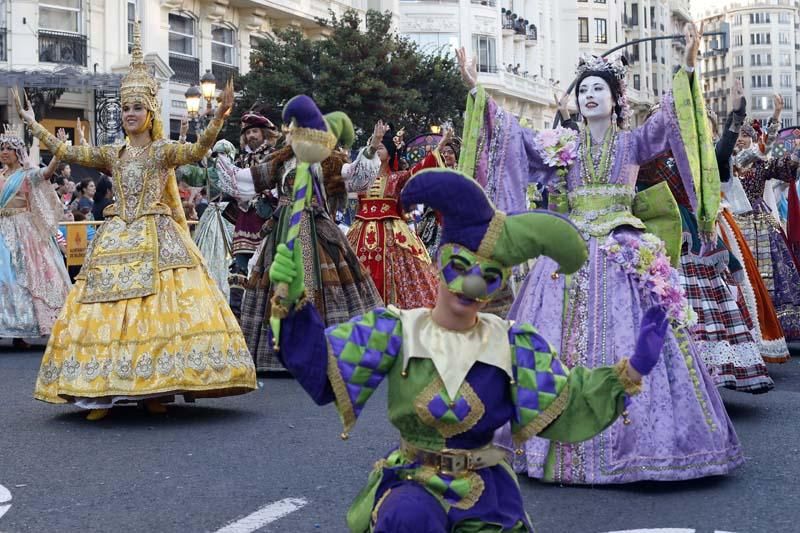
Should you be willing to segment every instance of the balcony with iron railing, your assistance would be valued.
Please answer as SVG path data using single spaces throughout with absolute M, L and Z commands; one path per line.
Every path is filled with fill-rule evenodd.
M 230 79 L 235 79 L 239 74 L 239 68 L 232 65 L 222 63 L 212 62 L 212 73 L 216 79 L 217 85 L 220 86 L 227 82 Z
M 7 28 L 0 28 L 0 62 L 4 62 L 7 61 Z
M 169 56 L 169 66 L 174 72 L 171 81 L 187 84 L 199 84 L 200 70 L 199 59 L 197 58 L 171 53 Z
M 81 66 L 87 66 L 87 37 L 83 35 L 46 30 L 38 30 L 39 52 L 39 62 L 46 63 L 65 64 Z M 3 38 L 5 41 L 5 33 Z

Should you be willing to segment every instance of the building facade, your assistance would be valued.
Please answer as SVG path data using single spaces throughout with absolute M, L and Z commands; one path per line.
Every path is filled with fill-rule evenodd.
M 400 0 L 398 30 L 427 50 L 452 49 L 464 46 L 468 56 L 477 58 L 479 81 L 500 104 L 532 127 L 537 129 L 550 126 L 556 113 L 553 92 L 559 82 L 568 84 L 573 77 L 578 54 L 578 41 L 567 36 L 573 36 L 577 12 L 576 2 L 561 2 L 557 0 Z
M 78 117 L 87 122 L 94 143 L 112 142 L 119 137 L 119 114 L 118 89 L 120 77 L 127 71 L 134 20 L 142 22 L 142 43 L 146 61 L 161 84 L 162 117 L 175 135 L 181 117 L 186 114 L 185 93 L 191 84 L 197 84 L 206 71 L 213 72 L 219 86 L 236 73 L 247 73 L 250 50 L 262 39 L 269 39 L 274 29 L 293 25 L 311 37 L 325 32 L 314 20 L 329 17 L 329 10 L 340 14 L 350 7 L 365 12 L 367 0 L 277 0 L 0 0 L 0 113 L 5 120 L 17 121 L 15 112 L 9 112 L 8 86 L 32 87 L 33 93 L 52 100 L 44 124 L 52 131 L 61 126 L 71 132 Z M 66 88 L 60 96 L 48 89 L 54 87 Z M 379 9 L 384 6 L 381 0 L 372 0 Z
M 773 94 L 780 94 L 784 101 L 784 109 L 781 117 L 782 127 L 788 127 L 800 123 L 800 113 L 797 107 L 800 90 L 798 86 L 798 29 L 798 2 L 791 0 L 756 0 L 747 2 L 735 2 L 714 6 L 704 13 L 704 19 L 710 28 L 721 28 L 726 23 L 731 37 L 727 50 L 714 49 L 715 39 L 706 39 L 703 55 L 702 72 L 703 87 L 707 102 L 723 121 L 733 104 L 730 100 L 730 89 L 736 78 L 743 83 L 746 98 L 749 117 L 765 120 L 773 115 Z

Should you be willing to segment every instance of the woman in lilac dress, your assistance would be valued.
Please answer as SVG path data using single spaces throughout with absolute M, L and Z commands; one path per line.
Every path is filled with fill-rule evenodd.
M 484 108 L 487 127 L 478 127 L 483 154 L 476 154 L 476 178 L 501 192 L 500 199 L 523 196 L 528 181 L 542 182 L 567 194 L 569 216 L 583 233 L 589 249 L 589 261 L 573 276 L 558 275 L 557 265 L 545 257 L 538 260 L 522 286 L 511 310 L 510 319 L 533 323 L 546 338 L 560 339 L 560 358 L 569 366 L 597 367 L 615 363 L 634 350 L 636 335 L 645 310 L 654 304 L 666 307 L 671 323 L 661 357 L 641 395 L 630 402 L 623 417 L 599 435 L 584 443 L 572 444 L 533 438 L 517 451 L 517 469 L 535 478 L 562 483 L 589 484 L 624 483 L 643 480 L 680 480 L 727 473 L 743 462 L 739 442 L 718 393 L 692 345 L 686 328 L 693 315 L 682 292 L 677 271 L 670 266 L 663 241 L 645 230 L 645 224 L 634 213 L 634 187 L 639 167 L 670 148 L 684 177 L 690 177 L 716 163 L 712 146 L 697 145 L 697 135 L 687 135 L 687 129 L 707 126 L 696 118 L 704 115 L 702 98 L 693 81 L 693 66 L 700 38 L 692 24 L 687 27 L 687 66 L 675 75 L 675 97 L 664 95 L 662 109 L 641 128 L 631 131 L 619 130 L 625 115 L 625 65 L 594 58 L 580 66 L 576 100 L 585 123 L 573 144 L 577 158 L 560 184 L 556 184 L 559 165 L 571 158 L 551 158 L 543 147 L 552 146 L 552 133 L 527 131 L 491 101 L 469 105 L 472 110 Z M 467 116 L 467 127 L 476 127 L 474 117 Z M 697 210 L 698 198 L 692 193 L 690 200 Z M 472 73 L 464 69 L 468 83 Z

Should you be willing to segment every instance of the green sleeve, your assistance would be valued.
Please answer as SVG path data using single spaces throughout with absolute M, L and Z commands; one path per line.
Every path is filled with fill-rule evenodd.
M 698 82 L 696 74 L 690 76 L 684 69 L 680 69 L 673 78 L 673 94 L 679 129 L 691 170 L 697 199 L 696 214 L 700 231 L 704 233 L 715 233 L 715 224 L 720 202 L 720 180 L 716 157 L 715 147 L 708 119 L 702 88 Z M 690 102 L 688 106 L 677 104 L 681 102 Z
M 568 397 L 566 405 L 558 417 L 539 433 L 540 437 L 563 442 L 578 442 L 590 439 L 613 423 L 624 409 L 625 386 L 619 377 L 628 365 L 618 365 L 614 367 L 601 367 L 594 369 L 588 369 L 584 367 L 575 367 L 569 373 L 566 390 Z

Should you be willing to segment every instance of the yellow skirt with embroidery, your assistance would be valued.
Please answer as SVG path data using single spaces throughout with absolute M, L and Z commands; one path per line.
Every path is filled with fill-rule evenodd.
M 154 295 L 111 302 L 79 303 L 86 281 L 78 280 L 67 298 L 65 305 L 52 330 L 36 382 L 34 398 L 53 403 L 63 403 L 88 399 L 104 400 L 112 405 L 116 398 L 132 399 L 185 393 L 195 397 L 216 397 L 246 393 L 256 388 L 255 368 L 238 324 L 228 305 L 203 266 L 160 271 L 159 291 Z

